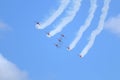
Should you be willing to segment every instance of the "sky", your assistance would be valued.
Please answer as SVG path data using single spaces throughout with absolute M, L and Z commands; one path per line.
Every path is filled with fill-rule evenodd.
M 0 0 L 0 80 L 89 80 L 119 80 L 120 68 L 120 39 L 120 11 L 119 7 L 120 0 L 51 0 L 53 1 L 47 0 L 36 0 L 32 1 L 28 0 Z M 64 37 L 60 36 L 64 33 Z M 40 25 L 35 23 L 39 22 Z M 47 35 L 48 32 L 51 35 Z M 60 38 L 61 42 L 58 41 Z M 55 46 L 57 43 L 58 47 Z

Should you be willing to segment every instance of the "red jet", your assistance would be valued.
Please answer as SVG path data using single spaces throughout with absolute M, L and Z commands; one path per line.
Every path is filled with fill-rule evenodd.
M 60 42 L 62 42 L 62 40 L 60 39 L 57 40 Z
M 36 24 L 40 25 L 39 21 L 38 23 L 37 21 Z
M 70 47 L 67 47 L 68 50 L 70 50 Z
M 50 35 L 50 33 L 47 33 L 47 35 Z
M 57 44 L 54 45 L 57 47 L 59 47 L 59 45 Z
M 61 34 L 62 37 L 65 37 L 64 34 Z
M 82 55 L 80 55 L 80 58 L 82 58 Z

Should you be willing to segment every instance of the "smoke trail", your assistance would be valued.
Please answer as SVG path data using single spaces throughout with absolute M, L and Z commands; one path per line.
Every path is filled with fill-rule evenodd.
M 89 15 L 85 22 L 85 24 L 81 26 L 75 38 L 69 46 L 70 49 L 68 50 L 72 50 L 77 44 L 81 38 L 83 34 L 89 26 L 94 16 L 95 10 L 96 12 L 97 4 L 96 6 L 97 0 L 91 0 L 91 6 L 89 10 Z
M 94 30 L 91 34 L 91 35 L 90 39 L 88 43 L 83 50 L 80 55 L 80 56 L 84 57 L 87 53 L 94 43 L 95 39 L 98 34 L 100 34 L 100 33 L 103 29 L 105 19 L 107 15 L 109 7 L 109 4 L 111 0 L 105 0 L 104 3 L 104 5 L 102 9 L 102 14 L 101 14 L 99 23 L 97 29 Z
M 60 32 L 61 32 L 64 27 L 73 20 L 76 15 L 77 11 L 78 12 L 81 5 L 81 1 L 83 0 L 73 0 L 73 4 L 74 4 L 72 8 L 72 9 L 69 10 L 66 17 L 62 18 L 61 22 L 60 22 L 56 28 L 49 33 L 51 34 L 47 36 L 50 37 L 51 37 Z
M 53 23 L 56 18 L 59 17 L 68 5 L 70 1 L 71 0 L 61 0 L 61 3 L 59 8 L 54 12 L 52 16 L 49 16 L 51 17 L 44 22 L 42 22 L 44 23 L 40 25 L 36 25 L 37 29 L 43 29 L 50 25 L 52 23 Z

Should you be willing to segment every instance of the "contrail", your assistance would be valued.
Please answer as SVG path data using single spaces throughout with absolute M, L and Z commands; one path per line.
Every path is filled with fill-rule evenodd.
M 90 25 L 92 20 L 94 16 L 95 10 L 96 12 L 97 4 L 97 0 L 91 0 L 91 6 L 89 10 L 89 14 L 87 20 L 86 18 L 85 24 L 82 25 L 79 30 L 75 38 L 69 46 L 69 50 L 72 50 L 77 44 L 81 38 L 83 34 Z
M 73 20 L 80 8 L 81 4 L 81 1 L 83 0 L 72 0 L 73 2 L 73 7 L 70 6 L 71 9 L 67 11 L 67 16 L 63 18 L 62 19 L 60 23 L 59 23 L 57 27 L 56 25 L 56 28 L 49 33 L 51 34 L 47 36 L 50 37 L 51 37 L 60 32 L 61 32 L 64 27 Z
M 102 9 L 102 13 L 100 17 L 100 22 L 99 20 L 98 26 L 91 34 L 91 35 L 90 39 L 88 43 L 82 51 L 80 55 L 82 57 L 84 57 L 87 53 L 94 43 L 96 36 L 100 34 L 103 29 L 104 23 L 106 17 L 108 12 L 109 6 L 111 0 L 104 0 L 104 5 Z
M 71 0 L 60 0 L 61 2 L 59 3 L 61 3 L 59 7 L 53 14 L 53 15 L 50 16 L 49 19 L 48 19 L 44 22 L 42 22 L 44 23 L 40 25 L 36 25 L 37 29 L 44 29 L 45 28 L 54 22 L 58 16 L 59 17 L 61 15 L 68 5 L 70 1 Z

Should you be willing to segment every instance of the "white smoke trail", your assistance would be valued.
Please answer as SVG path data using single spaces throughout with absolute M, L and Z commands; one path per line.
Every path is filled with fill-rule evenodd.
M 81 38 L 83 34 L 89 26 L 94 16 L 95 11 L 96 11 L 97 6 L 96 3 L 97 5 L 97 0 L 91 0 L 91 6 L 89 10 L 89 14 L 87 20 L 86 18 L 85 24 L 81 26 L 75 38 L 69 46 L 70 49 L 68 50 L 72 50 L 77 44 Z
M 58 9 L 54 12 L 52 16 L 48 17 L 50 18 L 48 19 L 44 22 L 42 22 L 44 23 L 40 25 L 36 24 L 36 28 L 39 29 L 44 29 L 45 28 L 55 21 L 55 19 L 61 15 L 68 5 L 70 1 L 71 0 L 61 0 L 61 3 Z
M 55 26 L 57 27 L 49 33 L 51 34 L 47 36 L 50 37 L 51 37 L 60 32 L 61 32 L 64 27 L 73 20 L 76 15 L 77 11 L 78 12 L 81 5 L 81 1 L 83 0 L 72 0 L 73 2 L 73 6 L 68 12 L 66 17 L 62 18 L 61 22 L 57 25 L 59 26 Z M 71 6 L 70 5 L 70 7 L 71 7 Z
M 102 14 L 101 14 L 99 23 L 97 29 L 94 30 L 91 34 L 91 35 L 90 39 L 88 43 L 82 51 L 80 55 L 82 57 L 84 57 L 87 53 L 94 43 L 95 39 L 98 34 L 100 34 L 103 29 L 105 19 L 107 15 L 109 7 L 109 4 L 111 0 L 104 0 L 104 5 L 102 9 Z

